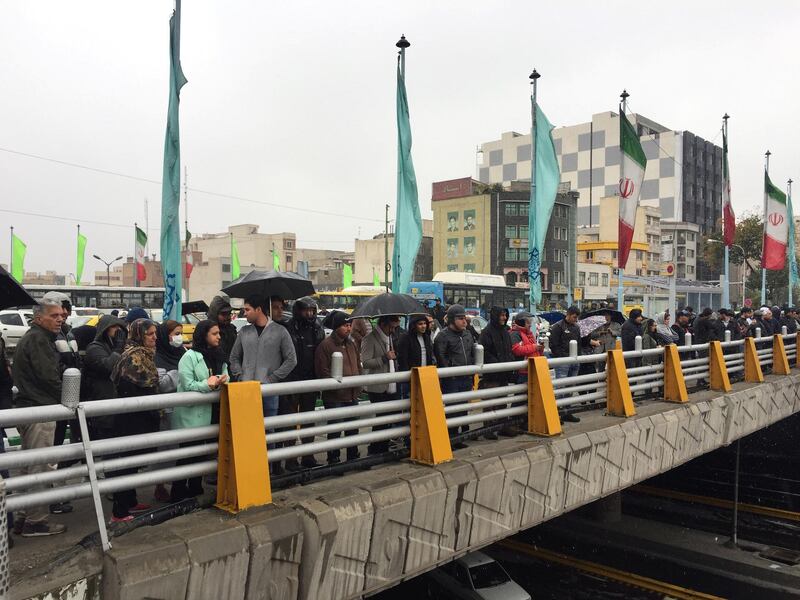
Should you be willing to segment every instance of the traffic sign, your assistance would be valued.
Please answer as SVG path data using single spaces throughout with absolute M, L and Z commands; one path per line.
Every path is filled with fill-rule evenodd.
M 667 263 L 664 268 L 664 272 L 667 277 L 673 277 L 675 274 L 675 267 L 674 263 Z
M 744 306 L 749 307 L 747 308 L 752 307 L 752 299 L 750 298 L 745 298 L 744 301 Z

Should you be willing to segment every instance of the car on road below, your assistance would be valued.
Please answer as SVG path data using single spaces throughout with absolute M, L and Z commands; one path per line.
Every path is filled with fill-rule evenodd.
M 463 600 L 531 600 L 531 596 L 520 586 L 512 580 L 500 564 L 492 558 L 482 552 L 471 552 L 426 574 L 428 597 L 437 599 L 448 598 Z
M 0 310 L 0 333 L 5 343 L 7 351 L 13 349 L 19 341 L 22 336 L 28 331 L 33 320 L 33 311 L 30 309 L 10 309 L 6 310 Z

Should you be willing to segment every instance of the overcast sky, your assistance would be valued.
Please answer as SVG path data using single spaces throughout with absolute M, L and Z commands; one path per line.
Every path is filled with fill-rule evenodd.
M 528 73 L 539 69 L 540 104 L 556 127 L 588 121 L 593 113 L 615 109 L 623 86 L 631 93 L 630 109 L 677 130 L 687 130 L 718 143 L 722 113 L 729 112 L 732 194 L 737 214 L 761 206 L 763 153 L 770 148 L 772 180 L 782 188 L 789 177 L 800 180 L 799 53 L 796 46 L 800 7 L 794 0 L 755 3 L 742 1 L 649 3 L 584 1 L 571 3 L 444 1 L 261 2 L 192 0 L 183 4 L 182 63 L 188 82 L 181 95 L 181 149 L 191 188 L 255 200 L 250 202 L 189 191 L 189 229 L 195 233 L 221 231 L 230 223 L 258 223 L 263 231 L 295 231 L 301 246 L 350 249 L 356 236 L 370 237 L 383 229 L 384 203 L 394 204 L 396 156 L 395 103 L 395 42 L 403 32 L 412 44 L 407 55 L 407 84 L 414 139 L 413 151 L 423 216 L 430 216 L 430 186 L 433 181 L 475 175 L 475 146 L 498 138 L 503 131 L 529 129 Z M 144 198 L 149 198 L 152 247 L 157 250 L 161 185 L 72 167 L 7 152 L 11 150 L 157 181 L 161 179 L 168 87 L 169 1 L 83 2 L 5 0 L 0 6 L 0 211 L 0 263 L 9 261 L 9 224 L 28 245 L 27 270 L 74 272 L 76 219 L 88 237 L 87 274 L 99 267 L 91 253 L 110 258 L 133 251 L 132 222 L 144 222 Z M 5 212 L 35 213 L 56 219 Z M 310 208 L 336 216 L 305 212 Z

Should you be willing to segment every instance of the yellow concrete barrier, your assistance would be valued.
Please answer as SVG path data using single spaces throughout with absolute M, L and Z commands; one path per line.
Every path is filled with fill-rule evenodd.
M 764 381 L 763 373 L 758 358 L 754 338 L 748 336 L 744 341 L 744 356 L 745 378 L 745 382 L 755 382 L 759 383 Z
M 614 416 L 627 417 L 634 416 L 636 412 L 633 402 L 629 383 L 623 357 L 623 353 L 621 349 L 615 349 L 607 352 L 607 364 L 606 368 L 607 378 L 607 414 Z
M 777 374 L 786 375 L 790 374 L 790 369 L 785 349 L 784 341 L 781 334 L 775 334 L 773 337 L 773 352 L 772 356 L 773 360 L 772 367 L 772 373 Z
M 220 399 L 220 421 L 218 467 L 217 507 L 235 513 L 250 507 L 268 504 L 272 501 L 260 383 L 254 381 L 227 384 L 222 388 Z
M 681 403 L 688 402 L 688 394 L 680 362 L 680 356 L 676 344 L 670 344 L 664 347 L 664 384 L 663 397 L 665 401 L 676 402 Z
M 528 433 L 544 436 L 554 436 L 562 433 L 561 423 L 558 414 L 549 366 L 545 357 L 528 357 Z
M 451 460 L 453 456 L 446 421 L 438 372 L 435 366 L 413 368 L 411 374 L 411 412 L 410 416 L 411 442 L 411 459 L 415 462 L 428 465 L 435 465 Z
M 720 341 L 711 341 L 709 345 L 709 381 L 710 389 L 717 391 L 728 392 L 732 389 L 730 382 L 724 357 Z

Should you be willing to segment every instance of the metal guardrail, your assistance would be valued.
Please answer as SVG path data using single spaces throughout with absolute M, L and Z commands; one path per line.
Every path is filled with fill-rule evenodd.
M 84 441 L 55 447 L 14 451 L 0 454 L 0 469 L 16 470 L 31 466 L 78 459 L 84 462 L 75 466 L 33 474 L 15 474 L 5 480 L 7 511 L 93 496 L 103 547 L 110 548 L 100 496 L 112 492 L 215 473 L 217 469 L 219 425 L 213 425 L 104 439 L 91 440 L 88 422 L 91 418 L 220 402 L 220 392 L 200 393 L 190 392 L 79 402 L 80 373 L 69 369 L 64 376 L 64 396 L 60 405 L 0 410 L 0 426 L 77 419 Z M 385 402 L 264 417 L 269 463 L 405 437 L 410 434 L 411 399 L 403 398 Z M 480 423 L 487 428 L 528 414 L 528 383 L 521 383 L 442 395 L 447 428 L 454 428 Z M 577 343 L 572 341 L 568 357 L 547 359 L 549 369 L 586 364 L 594 372 L 551 379 L 558 409 L 578 406 L 592 408 L 607 400 L 606 354 L 579 355 Z M 411 372 L 342 377 L 342 355 L 334 354 L 331 378 L 261 385 L 262 397 L 353 388 L 386 383 L 410 383 Z M 664 389 L 664 347 L 643 350 L 641 337 L 636 338 L 635 350 L 622 352 L 631 392 L 635 397 Z M 685 345 L 677 348 L 686 383 L 709 380 L 709 344 L 694 344 L 687 333 Z M 496 364 L 483 364 L 483 348 L 476 345 L 476 365 L 438 369 L 439 379 L 501 373 L 516 373 L 529 365 L 525 360 Z M 731 341 L 729 331 L 722 345 L 728 374 L 744 371 L 744 340 Z M 758 360 L 763 367 L 772 364 L 772 338 L 762 338 L 757 330 Z M 788 335 L 783 329 L 786 355 L 797 360 L 797 334 Z M 147 471 L 115 476 L 116 471 L 147 467 Z M 174 460 L 199 458 L 194 464 L 173 466 Z M 322 440 L 318 437 L 352 431 L 356 434 Z M 201 442 L 192 446 L 162 449 L 188 442 Z M 293 445 L 272 447 L 287 442 Z

